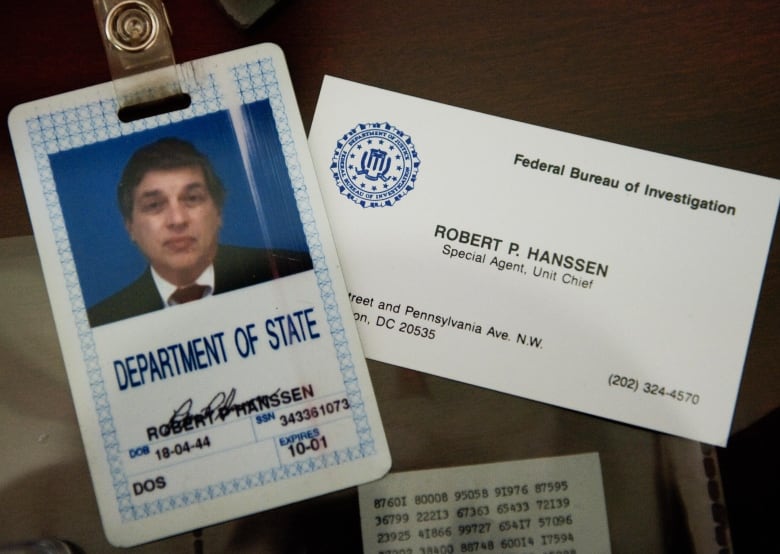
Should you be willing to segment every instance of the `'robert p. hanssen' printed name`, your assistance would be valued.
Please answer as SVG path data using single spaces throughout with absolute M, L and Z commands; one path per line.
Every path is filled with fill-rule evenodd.
M 510 271 L 588 289 L 593 287 L 594 279 L 587 276 L 606 278 L 609 270 L 608 264 L 569 254 L 549 250 L 535 246 L 522 246 L 518 243 L 489 235 L 437 224 L 434 230 L 434 237 L 446 241 L 442 247 L 441 254 L 451 259 L 457 259 L 478 264 L 485 264 L 501 271 Z M 566 271 L 559 275 L 557 267 Z M 525 260 L 520 263 L 519 258 Z

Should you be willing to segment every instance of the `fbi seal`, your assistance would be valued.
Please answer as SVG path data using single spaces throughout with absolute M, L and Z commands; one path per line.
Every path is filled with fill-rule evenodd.
M 414 144 L 409 136 L 391 124 L 386 123 L 360 123 L 337 141 L 331 167 L 332 174 L 341 193 L 364 208 L 389 207 L 409 193 L 414 188 L 420 163 Z

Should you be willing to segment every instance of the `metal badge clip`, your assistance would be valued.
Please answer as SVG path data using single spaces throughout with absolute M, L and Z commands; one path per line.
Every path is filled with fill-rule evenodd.
M 172 29 L 162 0 L 92 0 L 95 10 L 117 98 L 120 119 L 127 121 L 186 107 L 189 103 L 189 97 L 183 93 L 176 68 L 171 39 Z

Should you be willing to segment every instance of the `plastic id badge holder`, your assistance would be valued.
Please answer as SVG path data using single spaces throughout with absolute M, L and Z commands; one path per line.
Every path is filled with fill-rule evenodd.
M 190 98 L 186 108 L 125 123 L 118 118 L 117 96 L 111 82 L 16 107 L 9 117 L 10 128 L 106 537 L 115 545 L 131 546 L 374 480 L 389 471 L 389 453 L 307 147 L 306 139 L 282 52 L 274 45 L 265 44 L 176 66 L 183 93 Z

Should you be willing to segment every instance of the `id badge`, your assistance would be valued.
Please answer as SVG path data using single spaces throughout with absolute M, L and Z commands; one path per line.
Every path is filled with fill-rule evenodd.
M 131 546 L 370 481 L 388 472 L 390 457 L 282 52 L 275 45 L 264 44 L 178 66 L 190 105 L 184 109 L 126 123 L 119 120 L 113 86 L 109 83 L 18 106 L 9 116 L 9 124 L 101 516 L 108 539 L 115 545 Z

